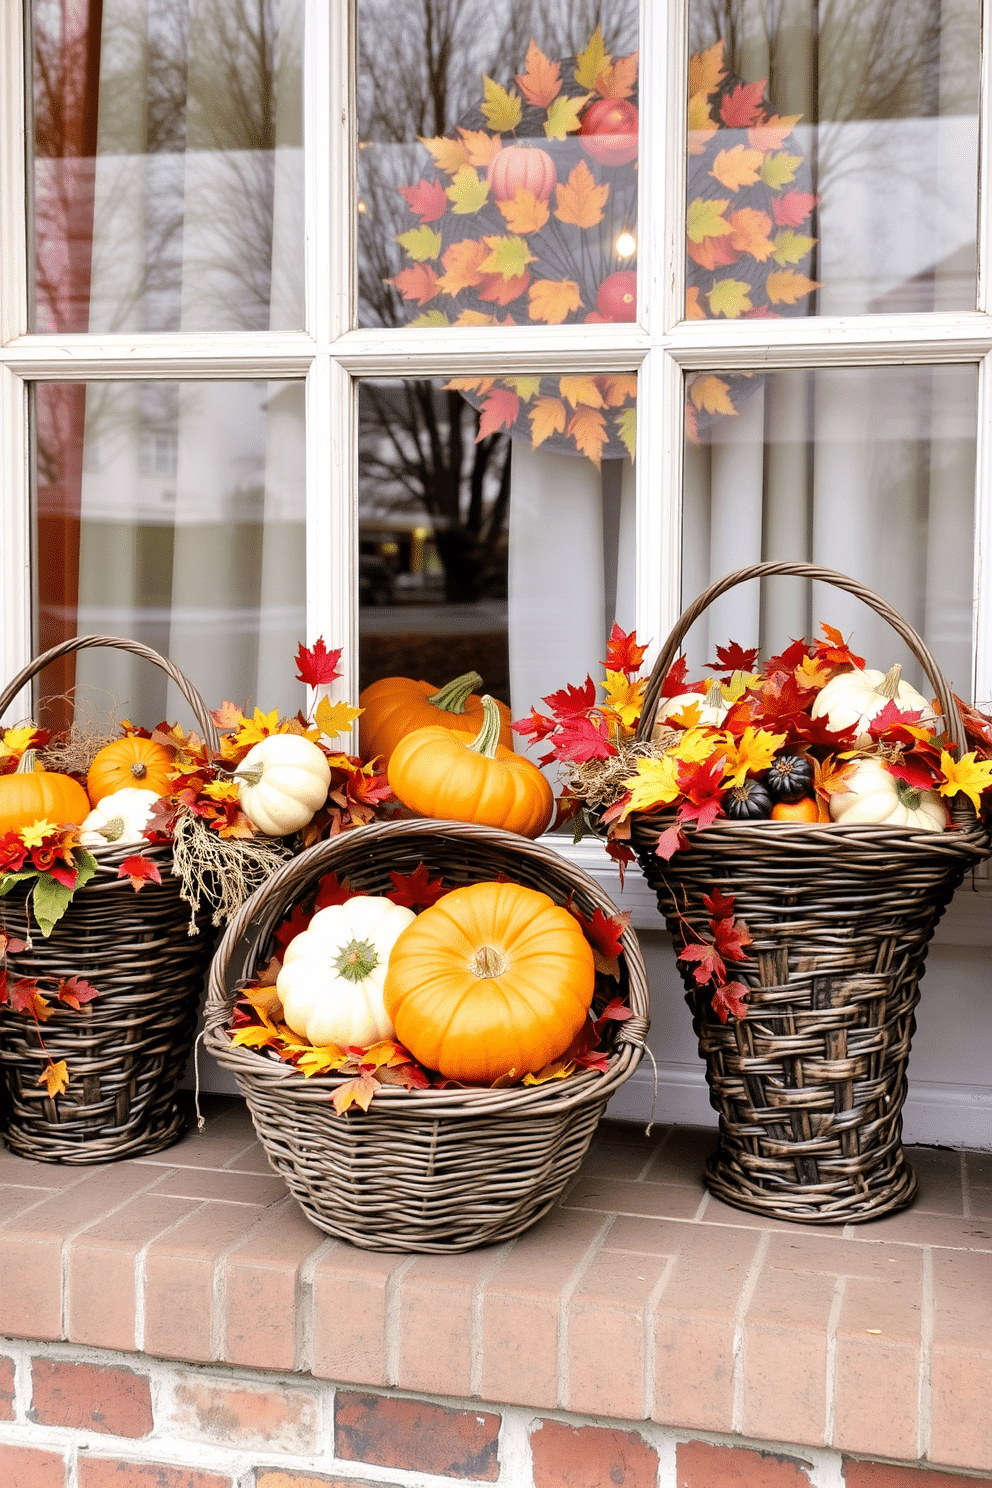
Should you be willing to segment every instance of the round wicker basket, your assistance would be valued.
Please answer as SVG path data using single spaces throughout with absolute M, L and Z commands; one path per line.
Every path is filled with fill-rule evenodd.
M 339 1116 L 330 1102 L 342 1076 L 310 1077 L 260 1052 L 232 1045 L 227 1028 L 240 985 L 253 977 L 271 953 L 273 932 L 294 906 L 311 898 L 321 877 L 332 870 L 363 891 L 381 894 L 392 888 L 389 872 L 411 873 L 422 860 L 431 874 L 453 883 L 485 882 L 502 874 L 564 903 L 570 896 L 584 913 L 616 914 L 615 906 L 593 880 L 548 848 L 509 833 L 471 824 L 417 820 L 372 825 L 311 847 L 275 873 L 230 922 L 215 955 L 210 974 L 205 1041 L 213 1056 L 236 1076 L 266 1154 L 310 1219 L 320 1228 L 361 1248 L 444 1253 L 507 1241 L 543 1217 L 577 1171 L 610 1095 L 632 1074 L 641 1057 L 648 1025 L 648 991 L 645 969 L 633 931 L 624 931 L 620 989 L 636 1015 L 618 1028 L 606 1073 L 588 1071 L 537 1086 L 503 1088 L 381 1089 L 366 1112 L 353 1108 Z
M 48 938 L 42 938 L 28 913 L 26 890 L 16 888 L 0 902 L 0 925 L 10 937 L 29 942 L 29 950 L 7 954 L 9 978 L 78 976 L 95 986 L 100 996 L 77 1011 L 54 1003 L 40 1034 L 33 1021 L 7 1006 L 0 1007 L 0 1133 L 12 1151 L 25 1158 L 70 1164 L 92 1164 L 149 1154 L 175 1143 L 188 1126 L 188 1107 L 176 1093 L 191 1050 L 212 938 L 203 926 L 189 935 L 190 913 L 173 873 L 170 846 L 96 848 L 97 874 L 78 892 Z M 199 693 L 171 663 L 143 644 L 117 637 L 85 635 L 52 648 L 21 671 L 0 696 L 0 716 L 26 683 L 55 658 L 94 645 L 130 651 L 164 670 L 188 700 L 205 738 L 216 748 L 217 731 Z M 139 895 L 118 871 L 125 858 L 138 851 L 157 865 L 162 883 L 145 882 Z M 49 1059 L 66 1061 L 71 1082 L 63 1094 L 51 1099 L 39 1079 Z
M 901 1144 L 907 1064 L 924 961 L 936 924 L 965 873 L 990 853 L 990 834 L 966 801 L 954 811 L 953 830 L 938 833 L 883 826 L 720 820 L 701 832 L 689 830 L 690 843 L 667 863 L 654 852 L 659 835 L 671 822 L 670 813 L 632 816 L 632 844 L 678 947 L 683 944 L 685 924 L 708 939 L 710 917 L 702 898 L 716 889 L 735 898 L 735 914 L 746 922 L 753 941 L 750 960 L 734 965 L 734 976 L 750 987 L 746 1017 L 722 1024 L 710 1004 L 711 990 L 698 986 L 683 962 L 683 980 L 719 1126 L 719 1146 L 707 1165 L 707 1186 L 725 1202 L 761 1215 L 806 1223 L 840 1224 L 865 1221 L 907 1205 L 917 1190 Z M 637 737 L 650 738 L 663 681 L 692 623 L 723 592 L 754 577 L 792 575 L 827 581 L 857 596 L 888 621 L 924 667 L 958 751 L 967 749 L 960 717 L 944 675 L 915 631 L 878 595 L 833 570 L 800 563 L 768 562 L 730 573 L 706 590 L 680 617 L 652 670 Z

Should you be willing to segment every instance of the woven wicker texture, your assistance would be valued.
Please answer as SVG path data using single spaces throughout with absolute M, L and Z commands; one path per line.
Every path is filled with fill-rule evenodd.
M 212 938 L 203 930 L 189 936 L 189 908 L 171 871 L 171 847 L 95 848 L 98 872 L 79 892 L 48 938 L 43 938 L 28 913 L 28 890 L 16 888 L 0 902 L 0 924 L 12 938 L 31 941 L 31 949 L 8 956 L 8 977 L 80 977 L 96 987 L 100 996 L 77 1011 L 55 1004 L 41 1031 L 44 1053 L 33 1021 L 7 1007 L 0 1008 L 0 1133 L 13 1151 L 26 1158 L 71 1164 L 92 1164 L 149 1154 L 176 1142 L 188 1125 L 187 1105 L 177 1097 L 177 1086 L 190 1054 Z M 139 643 L 117 637 L 85 636 L 56 646 L 23 669 L 0 697 L 0 716 L 24 684 L 58 656 L 91 646 L 109 646 L 133 652 L 165 670 L 190 703 L 204 736 L 216 748 L 217 732 L 201 697 L 169 661 Z M 162 885 L 146 881 L 139 894 L 118 872 L 123 861 L 135 852 L 153 861 L 161 873 Z M 39 1080 L 49 1057 L 66 1060 L 70 1081 L 67 1092 L 52 1100 Z
M 230 921 L 211 966 L 205 1037 L 207 1048 L 237 1079 L 268 1157 L 313 1223 L 361 1248 L 444 1253 L 502 1242 L 525 1230 L 548 1211 L 578 1168 L 609 1097 L 633 1072 L 641 1057 L 648 1024 L 648 989 L 644 966 L 634 932 L 624 932 L 620 988 L 636 1015 L 619 1028 L 607 1073 L 585 1072 L 535 1087 L 380 1090 L 366 1113 L 354 1107 L 340 1117 L 329 1103 L 341 1076 L 306 1076 L 264 1054 L 231 1044 L 227 1028 L 240 983 L 252 977 L 271 955 L 273 931 L 297 903 L 305 905 L 329 870 L 369 893 L 391 891 L 390 871 L 410 874 L 421 861 L 450 885 L 495 879 L 501 873 L 564 904 L 570 894 L 583 913 L 616 914 L 615 906 L 595 882 L 547 847 L 507 833 L 477 825 L 419 820 L 369 826 L 312 847 L 277 872 Z
M 716 888 L 735 897 L 735 915 L 745 921 L 752 937 L 751 960 L 734 964 L 734 977 L 751 987 L 746 1018 L 722 1024 L 711 1006 L 712 988 L 699 989 L 688 966 L 682 976 L 720 1128 L 719 1147 L 707 1166 L 707 1184 L 720 1199 L 753 1213 L 806 1223 L 842 1224 L 869 1220 L 910 1203 L 917 1186 L 900 1145 L 906 1068 L 927 947 L 940 916 L 966 872 L 990 853 L 989 832 L 966 803 L 955 811 L 955 829 L 942 834 L 879 826 L 719 821 L 702 832 L 689 831 L 690 843 L 667 863 L 653 851 L 671 816 L 639 814 L 632 817 L 632 843 L 678 948 L 685 942 L 685 924 L 702 939 L 709 938 L 709 916 L 702 899 Z M 963 728 L 946 681 L 920 638 L 880 597 L 850 578 L 810 564 L 763 563 L 727 575 L 702 594 L 681 616 L 652 671 L 638 737 L 650 737 L 661 684 L 694 620 L 724 591 L 751 578 L 785 574 L 824 580 L 857 595 L 893 625 L 924 667 L 956 743 L 964 748 Z

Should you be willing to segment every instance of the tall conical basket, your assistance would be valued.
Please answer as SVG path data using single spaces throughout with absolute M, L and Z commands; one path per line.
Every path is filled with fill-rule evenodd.
M 201 923 L 190 935 L 190 907 L 181 897 L 181 882 L 173 875 L 171 845 L 93 848 L 98 872 L 77 893 L 47 939 L 42 937 L 30 914 L 26 889 L 19 887 L 0 900 L 0 928 L 29 948 L 7 956 L 9 978 L 78 976 L 95 987 L 99 995 L 77 1011 L 54 1003 L 42 1028 L 9 1006 L 0 1006 L 0 1135 L 15 1154 L 40 1161 L 88 1165 L 150 1154 L 176 1142 L 188 1128 L 188 1107 L 177 1091 L 190 1055 L 213 937 Z M 67 640 L 37 657 L 16 676 L 0 696 L 0 717 L 25 684 L 58 657 L 92 647 L 111 647 L 137 655 L 163 670 L 189 702 L 199 728 L 213 749 L 219 744 L 214 723 L 198 691 L 172 663 L 142 643 L 119 637 L 90 635 Z M 157 865 L 162 883 L 146 882 L 136 895 L 128 876 L 118 876 L 123 861 L 138 851 Z M 63 1094 L 50 1096 L 40 1079 L 49 1059 L 66 1062 L 70 1082 Z
M 750 960 L 734 965 L 734 976 L 750 988 L 746 1016 L 722 1024 L 685 962 L 680 965 L 713 1105 L 719 1114 L 719 1145 L 707 1166 L 706 1183 L 718 1198 L 756 1214 L 805 1223 L 836 1224 L 866 1221 L 909 1204 L 917 1187 L 902 1146 L 902 1110 L 906 1094 L 906 1070 L 927 949 L 938 921 L 964 875 L 991 852 L 989 832 L 967 801 L 955 806 L 951 830 L 941 833 L 891 826 L 719 820 L 702 831 L 688 830 L 689 844 L 666 862 L 654 850 L 672 815 L 641 813 L 632 817 L 632 844 L 678 947 L 683 945 L 686 927 L 708 939 L 710 914 L 702 900 L 716 889 L 732 897 L 753 938 Z M 967 749 L 961 718 L 944 675 L 917 633 L 879 595 L 834 570 L 797 562 L 767 562 L 741 569 L 712 584 L 681 616 L 658 657 L 649 680 L 637 738 L 650 739 L 663 681 L 694 621 L 724 592 L 750 579 L 786 575 L 824 581 L 858 597 L 891 625 L 919 661 L 930 682 L 958 756 Z

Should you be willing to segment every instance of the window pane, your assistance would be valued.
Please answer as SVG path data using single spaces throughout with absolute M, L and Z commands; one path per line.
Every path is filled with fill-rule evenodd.
M 811 561 L 851 575 L 879 593 L 924 637 L 957 694 L 970 699 L 972 686 L 973 553 L 977 368 L 941 366 L 774 372 L 758 375 L 700 373 L 688 379 L 682 591 L 686 603 L 727 571 L 768 559 Z M 855 648 L 875 668 L 901 662 L 914 686 L 923 684 L 918 666 L 886 623 L 855 598 L 824 584 L 777 578 L 740 586 L 718 599 L 689 635 L 692 660 L 698 666 L 712 660 L 715 646 L 731 639 L 775 653 L 791 638 L 811 636 L 822 620 L 853 633 Z
M 568 682 L 601 675 L 605 641 L 615 618 L 628 630 L 633 624 L 634 482 L 625 439 L 632 433 L 635 383 L 633 376 L 573 379 L 533 376 L 429 382 L 364 382 L 360 394 L 360 574 L 361 686 L 393 674 L 427 680 L 437 688 L 471 669 L 482 675 L 482 688 L 509 704 L 516 719 Z
M 687 318 L 975 310 L 977 273 L 976 243 L 980 24 L 980 0 L 791 0 L 785 5 L 766 0 L 690 0 Z
M 405 0 L 359 0 L 359 321 L 361 325 L 550 324 L 634 320 L 637 216 L 637 0 L 588 3 L 583 0 L 547 0 L 540 5 L 520 5 L 514 0 Z
M 294 713 L 304 701 L 303 687 L 294 681 L 293 655 L 305 635 L 304 386 L 299 382 L 37 384 L 36 389 L 36 595 L 38 652 L 75 634 L 101 633 L 135 638 L 167 656 L 190 678 L 213 708 L 224 699 Z M 100 648 L 58 662 L 41 679 L 40 697 L 59 699 L 74 683 L 85 689 L 85 709 L 106 714 L 108 695 L 142 722 L 185 715 L 185 708 L 162 674 L 140 659 Z M 52 722 L 65 723 L 69 709 L 56 707 Z
M 301 35 L 303 0 L 81 0 L 69 6 L 55 0 L 31 0 L 34 74 L 33 155 L 29 170 L 34 190 L 34 329 L 43 332 L 233 331 L 300 328 L 303 324 Z

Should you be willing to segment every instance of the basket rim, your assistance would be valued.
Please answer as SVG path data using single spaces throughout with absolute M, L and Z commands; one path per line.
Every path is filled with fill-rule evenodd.
M 359 852 L 362 857 L 395 839 L 439 838 L 491 845 L 543 865 L 553 877 L 560 876 L 590 904 L 614 915 L 620 911 L 603 888 L 590 876 L 550 848 L 508 832 L 476 824 L 421 819 L 370 824 L 312 846 L 281 867 L 252 896 L 229 923 L 211 961 L 203 1038 L 210 1053 L 242 1082 L 280 1090 L 304 1103 L 325 1104 L 334 1090 L 351 1077 L 334 1074 L 308 1076 L 257 1051 L 230 1044 L 227 1027 L 237 990 L 228 973 L 235 948 L 251 942 L 246 969 L 292 904 L 323 875 Z M 418 1117 L 432 1113 L 476 1118 L 504 1111 L 537 1108 L 548 1114 L 592 1101 L 604 1100 L 632 1074 L 644 1052 L 650 1008 L 647 974 L 636 936 L 628 924 L 621 937 L 627 974 L 628 998 L 635 1017 L 620 1026 L 619 1047 L 610 1055 L 608 1071 L 586 1071 L 537 1086 L 467 1087 L 408 1091 L 398 1087 L 386 1087 L 377 1092 L 371 1110 Z
M 681 831 L 695 843 L 739 851 L 747 843 L 764 845 L 772 835 L 832 847 L 842 846 L 853 852 L 861 848 L 867 854 L 871 849 L 884 846 L 886 854 L 901 846 L 913 853 L 929 851 L 939 856 L 966 855 L 978 861 L 992 854 L 992 833 L 982 818 L 973 814 L 967 822 L 952 822 L 944 832 L 895 825 L 866 823 L 817 823 L 719 818 L 700 832 L 694 821 L 684 823 Z M 651 832 L 656 824 L 660 830 L 675 823 L 675 813 L 668 811 L 654 813 L 640 811 L 629 814 L 633 832 Z M 669 870 L 678 871 L 677 853 L 667 864 Z

